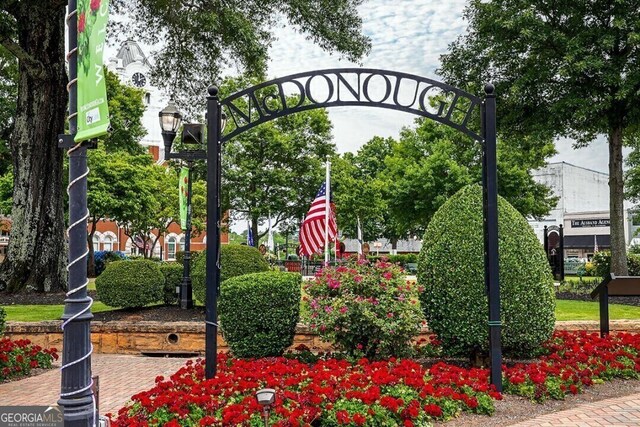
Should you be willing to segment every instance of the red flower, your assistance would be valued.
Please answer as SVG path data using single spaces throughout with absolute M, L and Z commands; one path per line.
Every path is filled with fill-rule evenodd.
M 429 415 L 433 417 L 441 417 L 443 414 L 442 410 L 438 405 L 434 404 L 428 404 L 430 405 L 425 405 L 423 409 Z
M 92 12 L 96 12 L 100 7 L 101 0 L 91 0 L 90 4 L 90 8 Z
M 353 415 L 353 421 L 359 426 L 364 425 L 366 422 L 366 417 L 363 415 L 359 413 L 357 413 Z
M 79 33 L 83 33 L 85 31 L 86 27 L 86 18 L 85 13 L 81 13 L 78 17 L 78 31 Z
M 345 425 L 350 423 L 350 418 L 348 412 L 345 410 L 340 410 L 336 412 L 336 419 L 340 425 Z

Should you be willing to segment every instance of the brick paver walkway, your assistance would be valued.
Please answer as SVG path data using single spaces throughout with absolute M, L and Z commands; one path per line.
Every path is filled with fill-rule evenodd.
M 159 375 L 168 376 L 172 374 L 185 364 L 188 359 L 180 358 L 163 358 L 116 355 L 94 354 L 92 358 L 92 373 L 99 376 L 99 410 L 101 414 L 110 413 L 115 414 L 129 399 L 135 393 L 149 389 L 154 385 L 155 378 Z M 0 405 L 48 405 L 55 404 L 59 397 L 60 387 L 60 369 L 55 369 L 40 375 L 0 385 Z
M 627 396 L 613 398 L 581 405 L 571 409 L 545 415 L 529 420 L 515 424 L 511 427 L 601 427 L 605 426 L 612 427 L 623 427 L 640 426 L 640 393 Z
M 152 387 L 157 375 L 168 376 L 184 365 L 187 359 L 179 358 L 156 358 L 132 356 L 95 354 L 93 358 L 93 375 L 100 375 L 100 414 L 111 412 L 115 414 L 129 399 L 134 394 Z M 640 426 L 640 393 L 579 405 L 574 408 L 545 415 L 513 425 L 513 427 L 613 427 Z M 60 383 L 60 372 L 58 368 L 44 374 L 0 385 L 0 405 L 47 405 L 54 404 L 58 398 Z

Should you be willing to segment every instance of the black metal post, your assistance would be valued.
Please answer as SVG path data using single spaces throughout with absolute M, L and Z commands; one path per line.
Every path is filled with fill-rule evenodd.
M 502 391 L 502 360 L 501 337 L 500 302 L 499 273 L 498 239 L 497 172 L 496 135 L 496 108 L 495 87 L 488 83 L 485 87 L 485 97 L 483 108 L 483 132 L 484 136 L 483 159 L 483 198 L 485 245 L 485 282 L 488 292 L 489 314 L 490 378 L 491 382 L 498 391 Z
M 609 334 L 610 330 L 609 325 L 608 288 L 608 286 L 604 286 L 601 291 L 599 295 L 599 300 L 600 322 L 600 334 L 602 338 Z
M 559 281 L 564 281 L 565 277 L 564 260 L 564 231 L 562 223 L 559 227 L 559 236 L 560 240 L 559 245 L 559 250 L 557 256 L 559 259 Z
M 57 403 L 64 408 L 64 425 L 68 427 L 93 426 L 97 420 L 94 396 L 92 391 L 90 322 L 93 317 L 90 308 L 92 300 L 87 295 L 87 258 L 88 254 L 87 241 L 87 221 L 88 217 L 87 202 L 87 144 L 72 145 L 69 151 L 69 206 L 68 255 L 69 259 L 68 270 L 68 291 L 63 314 L 63 339 L 60 398 Z M 73 137 L 77 131 L 77 0 L 69 0 L 67 22 L 68 27 L 69 65 L 69 133 Z
M 206 278 L 205 365 L 205 375 L 207 379 L 215 377 L 217 369 L 217 297 L 219 289 L 220 275 L 219 253 L 220 247 L 220 164 L 221 160 L 220 153 L 220 107 L 218 97 L 218 88 L 212 85 L 208 90 L 209 95 L 207 100 L 207 229 Z
M 192 181 L 192 161 L 187 161 L 188 172 L 187 195 L 187 212 L 185 236 L 185 242 L 183 264 L 183 280 L 180 293 L 180 305 L 182 309 L 189 309 L 193 308 L 192 289 L 192 284 L 190 275 L 191 257 L 190 245 L 192 222 L 191 224 L 192 208 L 191 203 Z
M 549 246 L 548 239 L 548 228 L 545 224 L 543 232 L 544 233 L 543 238 L 543 243 L 545 254 L 548 262 L 549 255 L 549 251 L 548 244 Z

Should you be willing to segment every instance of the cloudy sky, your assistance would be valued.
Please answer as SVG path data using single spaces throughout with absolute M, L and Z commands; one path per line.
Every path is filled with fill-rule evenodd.
M 372 39 L 372 48 L 368 57 L 363 60 L 362 66 L 406 72 L 440 80 L 435 71 L 439 65 L 439 56 L 446 51 L 448 45 L 467 29 L 462 14 L 466 2 L 462 0 L 450 0 L 446 2 L 434 2 L 426 0 L 369 0 L 360 10 L 364 23 L 364 32 Z M 375 135 L 396 137 L 403 126 L 410 126 L 415 116 L 406 113 L 362 107 L 339 107 L 329 109 L 330 117 L 334 125 L 334 140 L 340 152 L 355 151 Z M 273 44 L 269 73 L 272 78 L 281 77 L 297 72 L 317 69 L 358 66 L 328 53 L 315 46 L 302 35 L 289 28 L 282 28 L 277 31 L 278 40 Z M 564 161 L 583 167 L 606 172 L 608 154 L 606 140 L 600 139 L 587 148 L 573 150 L 571 141 L 563 140 L 557 142 L 558 154 L 549 161 Z

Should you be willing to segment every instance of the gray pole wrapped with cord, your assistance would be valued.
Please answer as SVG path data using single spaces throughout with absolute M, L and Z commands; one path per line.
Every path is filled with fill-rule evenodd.
M 77 131 L 77 0 L 69 0 L 67 12 L 68 38 L 69 51 L 67 55 L 69 74 L 69 83 L 67 87 L 69 94 L 69 138 L 61 139 L 61 146 L 68 147 L 69 165 L 69 184 L 67 189 L 69 196 L 68 261 L 68 291 L 66 295 L 64 313 L 62 317 L 63 339 L 60 398 L 57 403 L 64 408 L 64 425 L 68 427 L 96 425 L 97 419 L 95 400 L 92 389 L 91 360 L 92 347 L 90 334 L 91 310 L 92 300 L 87 294 L 88 281 L 87 276 L 87 221 L 89 214 L 87 207 L 87 176 L 89 172 L 87 165 L 87 143 L 73 144 L 73 137 Z

